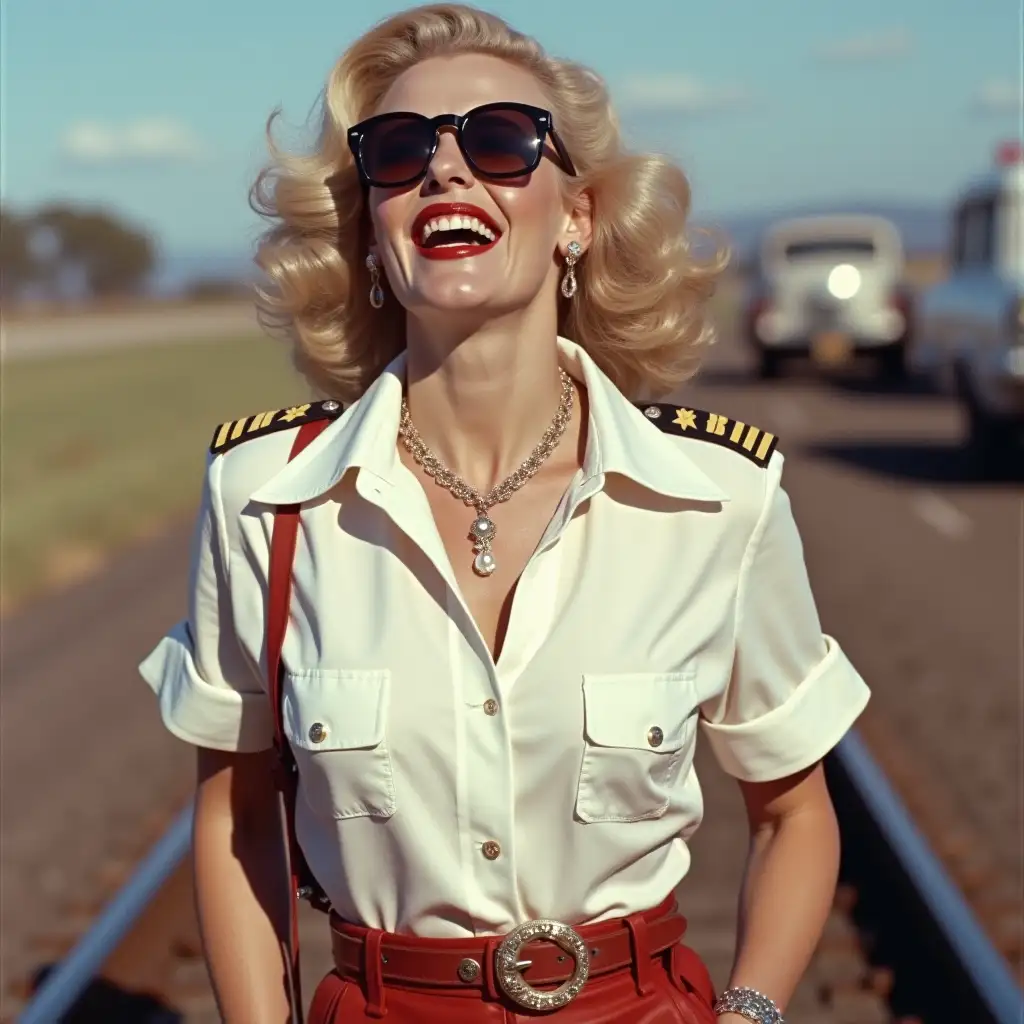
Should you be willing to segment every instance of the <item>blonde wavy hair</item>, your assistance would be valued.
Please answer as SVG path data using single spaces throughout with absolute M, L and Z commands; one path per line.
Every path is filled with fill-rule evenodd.
M 699 362 L 699 348 L 713 339 L 706 307 L 728 258 L 723 247 L 706 260 L 697 258 L 686 232 L 691 190 L 682 169 L 661 156 L 626 152 L 604 82 L 586 66 L 548 56 L 538 43 L 492 14 L 459 3 L 420 6 L 387 18 L 356 41 L 333 67 L 321 98 L 319 138 L 310 154 L 284 154 L 271 133 L 278 109 L 268 119 L 267 134 L 272 160 L 251 187 L 250 205 L 273 223 L 260 239 L 255 261 L 269 278 L 269 287 L 257 290 L 260 321 L 271 333 L 280 332 L 292 343 L 296 367 L 316 391 L 348 403 L 358 397 L 405 344 L 405 312 L 390 293 L 380 311 L 368 304 L 370 282 L 365 263 L 369 231 L 364 192 L 347 141 L 347 128 L 372 114 L 395 79 L 416 63 L 432 57 L 462 53 L 489 54 L 522 67 L 533 75 L 549 99 L 554 121 L 579 174 L 564 186 L 593 207 L 593 241 L 577 268 L 578 291 L 571 301 L 560 298 L 558 332 L 580 344 L 626 396 L 662 395 L 693 375 Z

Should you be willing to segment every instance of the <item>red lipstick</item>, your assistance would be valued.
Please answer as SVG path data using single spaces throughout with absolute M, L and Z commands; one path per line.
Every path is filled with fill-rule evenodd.
M 444 202 L 432 204 L 421 210 L 414 220 L 411 231 L 413 241 L 418 253 L 426 259 L 439 260 L 460 259 L 480 255 L 489 251 L 496 245 L 502 233 L 491 216 L 474 204 Z M 425 244 L 424 232 L 430 221 L 440 218 L 451 218 L 456 216 L 476 219 L 495 235 L 495 239 L 480 244 L 466 243 L 430 246 Z

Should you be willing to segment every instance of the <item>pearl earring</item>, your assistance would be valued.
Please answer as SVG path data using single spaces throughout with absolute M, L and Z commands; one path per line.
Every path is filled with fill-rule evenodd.
M 577 283 L 574 271 L 574 266 L 583 252 L 581 245 L 575 241 L 569 241 L 565 257 L 566 273 L 561 284 L 562 295 L 567 298 L 572 298 L 577 290 Z
M 384 301 L 384 293 L 380 281 L 380 266 L 378 260 L 374 253 L 369 253 L 366 258 L 365 264 L 370 273 L 371 279 L 371 288 L 369 294 L 369 300 L 372 307 L 379 310 L 383 305 Z

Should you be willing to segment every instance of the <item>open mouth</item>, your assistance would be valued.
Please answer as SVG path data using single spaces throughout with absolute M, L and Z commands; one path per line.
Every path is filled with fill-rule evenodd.
M 467 204 L 434 204 L 420 212 L 413 224 L 412 233 L 413 240 L 421 254 L 430 258 L 461 258 L 482 253 L 493 247 L 501 237 L 501 231 L 484 211 L 477 207 Z
M 450 218 L 434 218 L 424 226 L 419 244 L 427 248 L 456 244 L 474 244 L 485 245 L 496 240 L 497 234 L 476 218 L 454 216 Z

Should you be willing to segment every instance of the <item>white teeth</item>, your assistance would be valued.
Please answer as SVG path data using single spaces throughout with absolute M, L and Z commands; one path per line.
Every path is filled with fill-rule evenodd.
M 435 231 L 470 230 L 488 241 L 495 241 L 497 236 L 495 232 L 490 229 L 477 218 L 471 218 L 467 216 L 456 215 L 449 217 L 435 218 L 426 223 L 422 231 L 422 239 L 424 243 Z

